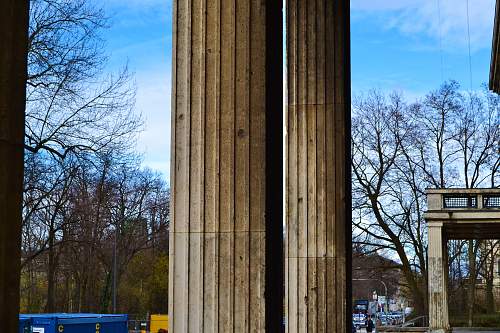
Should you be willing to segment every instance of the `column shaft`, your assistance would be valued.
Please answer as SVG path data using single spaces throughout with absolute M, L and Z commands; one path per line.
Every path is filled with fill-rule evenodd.
M 273 270 L 271 266 L 281 267 L 283 261 L 280 240 L 282 236 L 282 119 L 282 68 L 280 51 L 282 42 L 281 1 L 243 0 L 175 0 L 174 5 L 174 23 L 171 178 L 172 182 L 172 223 L 170 231 L 169 307 L 171 331 L 175 333 L 194 332 L 260 332 L 278 327 L 281 321 L 282 297 L 282 270 Z M 266 316 L 266 304 L 277 304 L 275 316 Z M 277 244 L 268 244 L 278 236 Z
M 429 240 L 428 251 L 429 262 L 428 265 L 429 274 L 428 278 L 429 292 L 429 325 L 431 330 L 438 331 L 445 331 L 449 329 L 447 295 L 447 273 L 448 269 L 447 260 L 447 246 L 446 242 L 443 238 L 442 227 L 443 224 L 439 222 L 429 222 L 428 235 Z
M 350 298 L 347 287 L 350 276 L 348 265 L 350 261 L 350 198 L 349 139 L 350 135 L 349 28 L 349 0 L 336 1 L 322 0 L 307 1 L 303 0 L 289 0 L 287 4 L 287 63 L 288 67 L 287 145 L 287 181 L 286 240 L 285 251 L 287 332 L 345 332 L 349 321 L 350 310 L 346 300 Z
M 448 285 L 449 277 L 448 254 L 448 242 L 444 234 L 442 236 L 442 244 L 443 258 L 442 262 L 443 268 L 443 304 L 442 302 L 443 310 L 443 320 L 444 326 L 447 330 L 449 327 L 449 321 L 448 298 Z
M 27 67 L 28 6 L 28 0 L 8 0 L 0 2 L 0 167 L 0 324 L 2 332 L 18 332 L 17 326 L 19 310 L 19 297 L 21 233 L 23 180 L 24 123 L 25 115 L 25 91 Z

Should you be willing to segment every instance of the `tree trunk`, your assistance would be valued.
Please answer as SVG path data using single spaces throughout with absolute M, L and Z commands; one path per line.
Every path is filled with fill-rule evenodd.
M 493 290 L 493 281 L 492 279 L 488 279 L 486 282 L 486 307 L 487 313 L 491 314 L 495 312 L 495 308 Z
M 413 298 L 414 304 L 414 310 L 417 315 L 424 315 L 428 314 L 426 298 L 427 295 L 419 285 L 417 280 L 416 280 L 413 272 L 407 267 L 403 265 L 402 271 L 408 285 L 408 287 Z
M 27 311 L 29 313 L 33 312 L 34 306 L 34 300 L 33 300 L 35 292 L 34 293 L 34 288 L 35 282 L 34 273 L 32 267 L 32 263 L 29 263 L 26 268 L 28 276 L 29 284 L 28 290 Z
M 110 309 L 111 289 L 111 276 L 112 278 L 111 270 L 109 270 L 106 274 L 106 278 L 105 278 L 101 296 L 100 308 L 99 312 L 102 313 L 110 313 Z
M 488 268 L 486 276 L 486 307 L 487 313 L 491 313 L 490 314 L 495 312 L 495 305 L 493 291 L 494 270 L 495 256 L 495 251 L 492 251 L 489 256 L 491 260 L 487 261 Z M 491 246 L 495 246 L 497 245 L 493 245 Z
M 48 254 L 49 258 L 48 266 L 47 279 L 48 286 L 47 293 L 47 298 L 46 309 L 45 309 L 47 313 L 53 313 L 55 309 L 55 302 L 54 297 L 55 299 L 55 260 L 54 237 L 54 231 L 52 225 L 49 231 L 49 240 L 48 244 L 49 248 Z
M 468 326 L 471 327 L 473 326 L 474 306 L 475 301 L 476 279 L 476 264 L 474 246 L 474 241 L 469 239 L 468 244 L 468 252 L 469 274 L 469 283 L 468 314 Z
M 75 282 L 73 298 L 73 305 L 71 309 L 71 312 L 81 312 L 82 283 L 82 275 L 80 274 L 76 274 L 75 277 Z

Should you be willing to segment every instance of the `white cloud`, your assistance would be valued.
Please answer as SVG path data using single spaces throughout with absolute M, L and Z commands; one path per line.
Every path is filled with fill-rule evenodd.
M 138 151 L 144 153 L 144 164 L 151 168 L 161 172 L 169 179 L 170 143 L 171 133 L 170 128 L 171 102 L 171 79 L 170 72 L 165 68 L 159 68 L 157 72 L 149 70 L 137 73 L 136 78 L 138 90 L 137 92 L 136 107 L 137 111 L 141 113 L 145 121 L 145 130 L 140 134 L 137 144 Z
M 167 30 L 167 24 L 170 24 L 172 17 L 172 0 L 99 0 L 93 0 L 105 7 L 107 15 L 111 17 L 111 25 L 114 27 L 138 27 L 142 28 L 147 27 L 153 23 L 161 23 L 165 24 L 165 30 Z
M 152 7 L 161 7 L 166 8 L 166 6 L 171 6 L 173 0 L 106 0 L 102 1 L 107 5 L 119 7 L 124 7 L 136 9 L 148 9 Z
M 170 184 L 170 162 L 168 161 L 157 161 L 147 160 L 143 162 L 143 166 L 152 170 L 155 172 L 159 172 L 167 183 Z
M 351 0 L 351 8 L 354 10 L 374 11 L 378 11 L 399 10 L 404 9 L 413 4 L 415 4 L 416 0 Z
M 352 11 L 365 17 L 368 15 L 377 17 L 383 20 L 383 29 L 397 29 L 402 33 L 409 36 L 421 34 L 431 38 L 436 42 L 442 34 L 443 48 L 448 51 L 453 51 L 468 45 L 467 30 L 467 0 L 352 0 Z M 495 0 L 469 0 L 470 35 L 472 51 L 491 47 L 495 4 Z M 438 8 L 440 8 L 441 16 L 441 24 L 439 24 Z M 432 45 L 439 45 L 438 42 Z

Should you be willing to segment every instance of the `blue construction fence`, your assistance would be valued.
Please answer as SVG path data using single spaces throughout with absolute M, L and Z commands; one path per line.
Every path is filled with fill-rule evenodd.
M 58 313 L 56 314 L 21 314 L 19 318 L 19 333 L 90 333 L 128 333 L 128 315 L 124 314 L 70 314 Z

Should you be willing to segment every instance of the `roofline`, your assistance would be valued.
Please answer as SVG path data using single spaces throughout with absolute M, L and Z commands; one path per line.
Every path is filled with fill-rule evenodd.
M 427 188 L 426 191 L 427 194 L 500 194 L 500 188 L 438 188 L 440 189 L 432 188 Z

